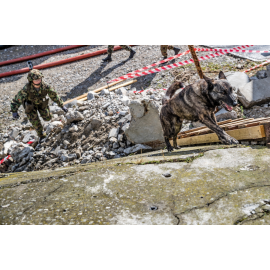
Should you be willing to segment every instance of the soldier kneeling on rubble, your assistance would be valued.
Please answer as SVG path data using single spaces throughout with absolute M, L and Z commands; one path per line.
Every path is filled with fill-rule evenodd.
M 44 76 L 40 71 L 36 69 L 32 69 L 28 74 L 27 78 L 29 82 L 19 92 L 11 102 L 11 111 L 15 120 L 19 118 L 18 110 L 21 104 L 23 105 L 26 114 L 33 127 L 36 131 L 41 140 L 45 138 L 47 134 L 43 131 L 43 127 L 40 120 L 38 116 L 38 112 L 44 121 L 49 121 L 53 118 L 48 105 L 49 101 L 47 95 L 61 108 L 66 114 L 69 110 L 63 105 L 63 101 L 58 95 L 56 91 L 42 79 Z

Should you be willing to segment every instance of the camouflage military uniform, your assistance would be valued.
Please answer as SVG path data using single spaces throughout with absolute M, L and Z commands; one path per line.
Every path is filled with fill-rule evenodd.
M 175 48 L 171 45 L 161 45 L 160 47 L 162 55 L 167 58 L 167 50 L 172 50 Z
M 108 50 L 107 51 L 109 55 L 111 55 L 113 51 L 114 47 L 114 45 L 108 45 Z M 120 47 L 128 51 L 131 51 L 132 49 L 130 46 L 126 45 L 120 45 Z
M 29 72 L 28 78 L 29 82 L 24 86 L 22 90 L 20 90 L 11 103 L 11 112 L 17 112 L 21 104 L 25 107 L 25 102 L 29 102 L 33 104 L 33 108 L 31 112 L 27 113 L 26 114 L 30 122 L 37 132 L 39 137 L 43 137 L 43 128 L 40 120 L 38 116 L 38 111 L 41 117 L 46 121 L 51 120 L 52 116 L 50 112 L 46 96 L 48 95 L 53 101 L 57 103 L 59 107 L 63 108 L 63 101 L 58 95 L 56 91 L 44 81 L 42 81 L 40 86 L 37 90 L 31 82 L 44 76 L 42 74 L 40 71 L 34 69 Z

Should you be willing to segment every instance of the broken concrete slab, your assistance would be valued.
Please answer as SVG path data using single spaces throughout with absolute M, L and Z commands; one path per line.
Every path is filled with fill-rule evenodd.
M 254 80 L 246 84 L 246 85 L 239 89 L 237 93 L 239 101 L 242 103 L 245 108 L 249 108 L 255 105 L 260 105 L 266 103 L 270 101 L 270 77 L 264 79 Z
M 159 117 L 159 106 L 153 101 L 148 100 L 142 101 L 132 101 L 129 106 L 132 118 L 130 125 L 125 131 L 125 133 L 129 141 L 133 142 L 135 144 L 150 144 L 154 142 L 159 143 L 157 142 L 163 143 L 164 141 L 163 132 Z
M 236 91 L 240 88 L 247 84 L 250 80 L 247 74 L 242 72 L 231 72 L 227 75 L 228 74 L 225 74 L 227 79 L 231 85 L 231 86 L 236 88 Z
M 57 169 L 53 171 L 46 171 L 10 174 L 0 180 L 0 197 L 5 199 L 1 206 L 1 224 L 132 224 L 206 224 L 236 224 L 240 225 L 251 224 L 270 224 L 269 206 L 270 200 L 270 187 L 269 173 L 270 149 L 263 148 L 257 149 L 247 148 L 218 149 L 207 152 L 203 155 L 190 156 L 185 160 L 175 162 L 171 152 L 171 159 L 162 162 L 162 153 L 159 159 L 152 160 L 147 157 L 145 165 L 143 159 L 146 154 L 135 157 L 122 158 L 104 162 L 85 164 L 80 166 Z M 34 211 L 25 210 L 34 205 Z M 133 164 L 126 164 L 130 158 Z M 172 176 L 164 179 L 166 173 Z M 46 201 L 37 199 L 46 197 Z M 19 200 L 20 204 L 12 203 Z

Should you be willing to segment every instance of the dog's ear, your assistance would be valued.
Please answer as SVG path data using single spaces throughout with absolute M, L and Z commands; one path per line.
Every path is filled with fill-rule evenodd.
M 227 80 L 227 79 L 224 73 L 222 72 L 224 71 L 220 71 L 219 75 L 219 79 L 223 79 Z
M 208 89 L 211 90 L 214 88 L 213 81 L 213 80 L 209 78 L 204 75 L 204 80 L 206 81 L 208 85 Z

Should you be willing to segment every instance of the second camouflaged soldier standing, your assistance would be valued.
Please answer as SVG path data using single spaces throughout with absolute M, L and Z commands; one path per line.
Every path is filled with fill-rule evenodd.
M 105 62 L 107 61 L 108 62 L 112 61 L 112 60 L 111 56 L 114 48 L 114 45 L 108 45 L 108 49 L 107 50 L 108 56 L 102 60 Z M 131 48 L 130 46 L 126 45 L 120 45 L 120 47 L 128 51 L 130 51 L 130 55 L 129 58 L 133 58 L 134 54 L 135 56 L 136 51 Z
M 28 74 L 27 78 L 29 82 L 22 88 L 14 98 L 11 102 L 11 110 L 14 119 L 20 118 L 17 112 L 20 106 L 23 105 L 26 114 L 33 127 L 36 131 L 41 140 L 46 137 L 46 133 L 43 131 L 43 127 L 40 120 L 38 116 L 38 112 L 44 121 L 48 121 L 52 119 L 52 115 L 48 106 L 49 100 L 46 96 L 48 95 L 56 104 L 66 112 L 68 112 L 67 108 L 63 106 L 63 102 L 56 92 L 52 87 L 42 80 L 43 75 L 38 69 L 32 69 Z
M 168 50 L 174 50 L 176 56 L 180 51 L 180 49 L 176 47 L 174 47 L 171 45 L 160 45 L 161 55 L 162 53 L 163 57 L 164 60 L 168 58 L 167 51 Z

